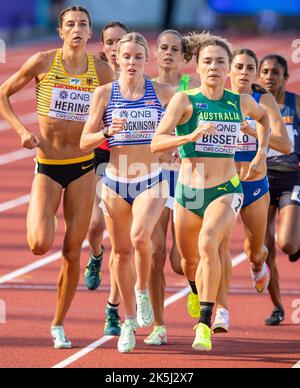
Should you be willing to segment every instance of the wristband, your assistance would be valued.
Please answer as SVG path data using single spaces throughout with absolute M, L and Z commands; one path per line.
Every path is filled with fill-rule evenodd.
M 106 128 L 102 129 L 102 132 L 104 136 L 106 139 L 110 139 L 112 136 L 109 135 L 109 127 L 104 127 Z

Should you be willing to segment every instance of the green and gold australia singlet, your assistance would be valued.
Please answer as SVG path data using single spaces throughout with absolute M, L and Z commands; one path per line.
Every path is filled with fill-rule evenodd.
M 211 122 L 216 125 L 217 132 L 215 136 L 208 135 L 204 135 L 196 143 L 189 143 L 180 147 L 180 154 L 182 158 L 204 157 L 219 158 L 234 158 L 240 131 L 243 119 L 240 106 L 240 95 L 225 89 L 223 98 L 220 100 L 211 100 L 207 98 L 197 89 L 186 92 L 193 107 L 193 114 L 190 120 L 185 124 L 177 127 L 176 132 L 177 136 L 184 136 L 190 134 L 195 131 L 198 126 L 202 123 Z

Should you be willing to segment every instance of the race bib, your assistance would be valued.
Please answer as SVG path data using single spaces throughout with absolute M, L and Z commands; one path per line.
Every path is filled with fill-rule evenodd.
M 114 142 L 118 142 L 124 144 L 132 142 L 141 141 L 151 142 L 157 128 L 158 124 L 158 111 L 155 109 L 131 109 L 115 110 L 111 113 L 113 118 L 126 118 L 124 130 L 118 133 L 114 137 Z
M 242 131 L 240 131 L 240 132 L 237 145 L 236 152 L 256 152 L 257 150 L 257 140 L 253 136 L 246 134 Z M 253 120 L 247 120 L 248 124 L 251 125 L 252 128 L 256 130 L 256 122 Z
M 300 186 L 295 186 L 292 194 L 291 199 L 292 201 L 296 201 L 296 202 L 300 203 Z
M 207 135 L 202 136 L 196 143 L 196 150 L 197 152 L 217 154 L 235 155 L 238 140 L 241 126 L 241 124 L 237 122 L 213 122 L 216 126 L 217 130 L 217 134 L 215 136 Z M 203 121 L 199 121 L 199 124 L 206 123 Z
M 79 121 L 86 122 L 88 118 L 89 109 L 93 93 L 85 91 L 81 91 L 69 89 L 57 88 L 53 88 L 49 116 L 55 118 L 71 121 Z

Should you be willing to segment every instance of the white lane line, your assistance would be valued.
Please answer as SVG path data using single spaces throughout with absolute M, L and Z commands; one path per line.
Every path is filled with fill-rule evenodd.
M 0 156 L 0 166 L 3 166 L 8 164 L 14 162 L 33 157 L 36 155 L 36 150 L 29 150 L 24 149 L 20 150 L 5 154 Z
M 300 369 L 300 361 L 291 368 L 293 369 Z
M 60 259 L 62 255 L 62 251 L 57 251 L 51 255 L 19 269 L 13 272 L 8 274 L 1 277 L 0 278 L 0 285 L 11 281 L 19 277 L 34 271 L 54 262 Z M 86 249 L 89 245 L 87 240 L 85 240 L 83 244 L 82 249 Z M 106 240 L 108 238 L 108 234 L 106 231 L 104 234 L 103 240 Z
M 23 124 L 27 125 L 31 124 L 38 123 L 38 117 L 37 113 L 32 112 L 24 115 L 20 115 L 19 118 Z M 3 132 L 11 129 L 11 127 L 5 120 L 1 120 L 0 123 L 0 132 Z M 20 101 L 22 101 L 21 98 Z
M 87 347 L 76 353 L 72 356 L 58 364 L 53 367 L 53 369 L 62 369 L 67 367 L 76 362 L 90 353 L 100 347 L 104 344 L 112 340 L 115 337 L 104 337 L 99 340 L 87 346 Z M 183 298 L 190 293 L 190 287 L 188 286 L 178 292 L 170 297 L 165 301 L 165 308 L 175 303 Z M 233 259 L 233 267 L 235 267 L 247 260 L 247 255 L 246 257 L 245 253 L 240 255 Z
M 29 203 L 30 197 L 30 195 L 28 194 L 10 201 L 0 204 L 0 213 L 6 212 L 7 211 L 18 207 Z

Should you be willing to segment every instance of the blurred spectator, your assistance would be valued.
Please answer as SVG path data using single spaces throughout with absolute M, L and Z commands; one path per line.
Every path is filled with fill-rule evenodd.
M 162 25 L 163 30 L 169 29 L 173 27 L 173 20 L 174 10 L 176 6 L 177 1 L 175 0 L 166 0 L 165 2 L 166 4 L 165 9 L 165 13 L 163 23 L 163 27 Z
M 61 11 L 67 7 L 66 4 L 66 0 L 50 0 L 50 8 L 49 13 L 50 11 L 49 24 L 49 29 L 52 30 L 58 27 L 58 19 L 61 12 Z
M 217 28 L 218 26 L 218 15 L 209 5 L 207 0 L 199 0 L 199 4 L 197 8 L 196 15 L 196 25 L 197 29 L 201 29 L 211 31 Z
M 281 20 L 279 14 L 272 10 L 263 10 L 257 14 L 257 25 L 259 32 L 267 34 L 274 32 L 279 31 L 281 27 Z

